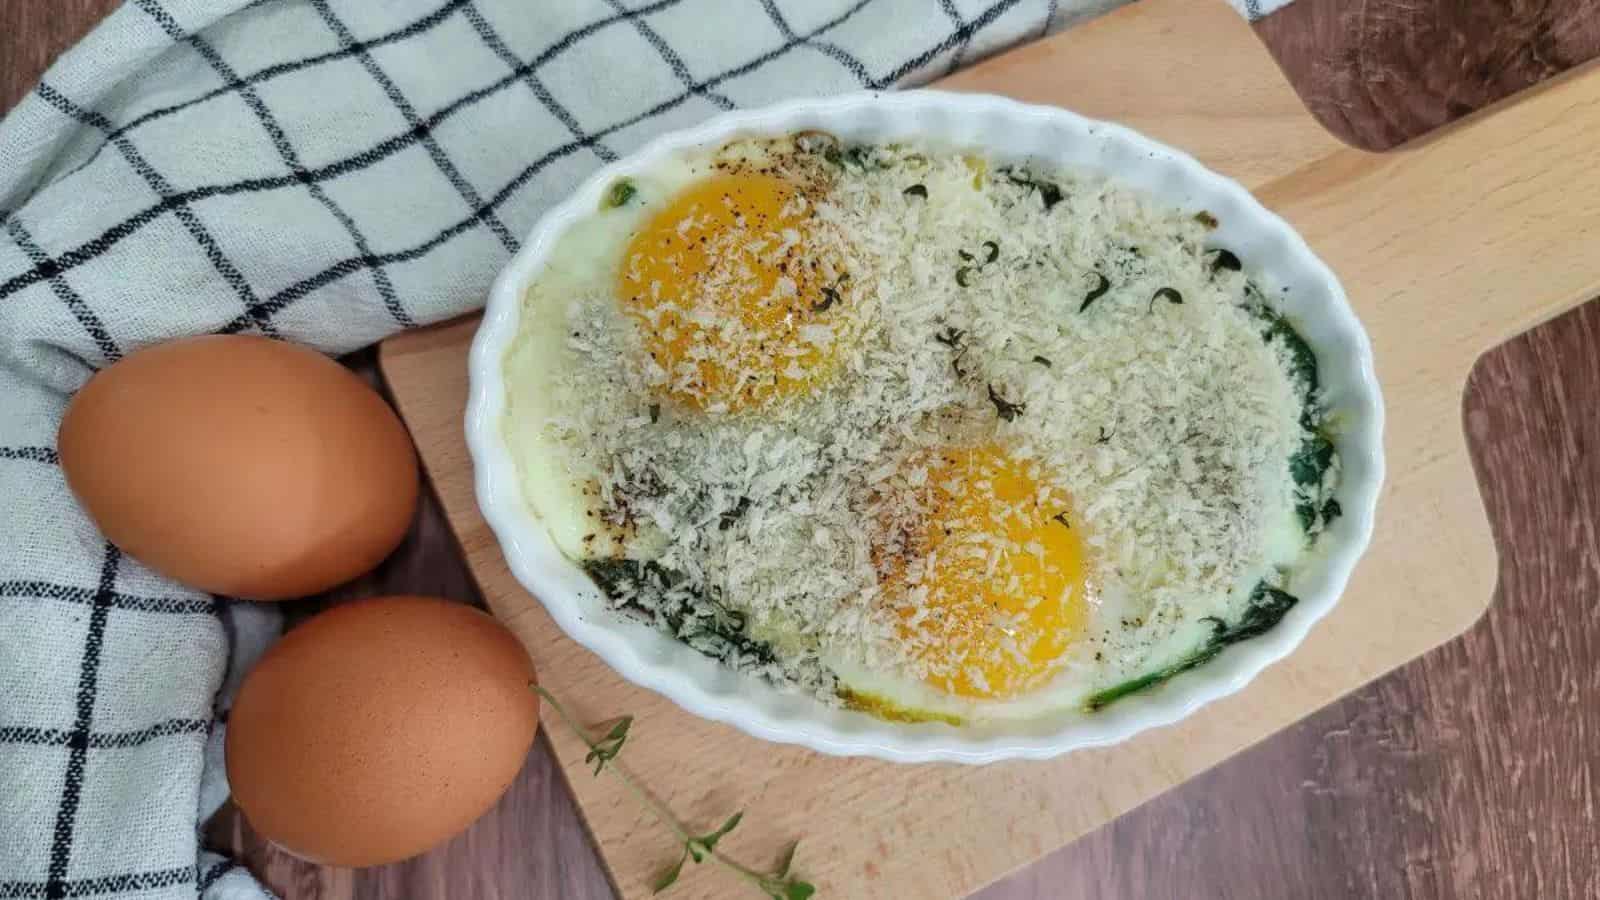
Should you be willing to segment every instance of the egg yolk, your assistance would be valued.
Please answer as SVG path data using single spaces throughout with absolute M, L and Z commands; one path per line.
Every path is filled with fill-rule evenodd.
M 663 389 L 667 396 L 693 408 L 737 410 L 751 408 L 810 387 L 827 366 L 837 339 L 833 324 L 842 288 L 822 260 L 810 251 L 810 207 L 795 184 L 774 176 L 741 173 L 716 175 L 689 186 L 650 218 L 627 245 L 618 285 L 620 302 L 643 330 L 645 349 L 667 375 Z
M 1072 520 L 1066 493 L 1052 484 L 1037 461 L 1012 458 L 997 444 L 947 450 L 911 460 L 921 485 L 895 506 L 910 510 L 877 560 L 886 596 L 900 611 L 899 635 L 925 667 L 924 681 L 939 690 L 969 698 L 1000 699 L 1015 696 L 1043 683 L 1061 667 L 1066 650 L 1085 625 L 1090 586 L 1079 523 Z

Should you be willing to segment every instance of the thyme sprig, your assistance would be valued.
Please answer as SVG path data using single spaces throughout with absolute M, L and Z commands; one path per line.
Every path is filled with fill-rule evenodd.
M 628 736 L 633 719 L 631 715 L 616 719 L 604 735 L 597 738 L 575 720 L 558 700 L 541 685 L 530 686 L 556 712 L 558 717 L 588 748 L 584 763 L 595 763 L 595 776 L 606 770 L 614 774 L 634 797 L 682 842 L 682 850 L 678 859 L 663 870 L 653 883 L 653 892 L 659 893 L 676 882 L 685 863 L 692 859 L 696 864 L 709 860 L 716 862 L 756 887 L 771 900 L 809 900 L 816 892 L 814 885 L 791 875 L 790 869 L 798 841 L 791 843 L 785 850 L 775 871 L 763 874 L 734 860 L 715 849 L 720 841 L 742 822 L 743 811 L 734 813 L 714 831 L 696 835 L 668 808 L 651 794 L 616 760 Z

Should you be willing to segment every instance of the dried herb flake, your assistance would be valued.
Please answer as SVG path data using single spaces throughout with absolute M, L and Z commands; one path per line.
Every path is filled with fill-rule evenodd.
M 1157 299 L 1165 299 L 1169 302 L 1176 305 L 1180 305 L 1184 302 L 1182 294 L 1174 288 L 1168 287 L 1162 287 L 1152 295 L 1147 312 L 1153 312 L 1154 304 Z
M 637 193 L 637 187 L 628 179 L 619 179 L 609 188 L 604 205 L 608 208 L 618 208 L 627 204 Z
M 992 383 L 987 386 L 988 397 L 995 407 L 998 415 L 1002 420 L 1009 422 L 1026 412 L 1026 403 L 1010 401 L 997 392 L 995 387 Z
M 1109 279 L 1103 274 L 1095 271 L 1096 276 L 1099 280 L 1097 285 L 1086 296 L 1079 307 L 1079 313 L 1086 311 L 1092 303 L 1107 293 L 1111 286 Z
M 751 504 L 750 498 L 746 496 L 741 496 L 733 508 L 722 512 L 719 519 L 719 530 L 727 531 L 747 512 Z
M 1014 184 L 1037 191 L 1047 212 L 1063 199 L 1064 195 L 1060 187 L 1052 182 L 1037 179 L 1028 173 L 1014 169 L 1005 169 L 998 173 L 1003 175 Z
M 1213 252 L 1209 271 L 1214 274 L 1222 270 L 1238 272 L 1242 270 L 1242 262 L 1236 254 L 1224 248 L 1219 248 Z

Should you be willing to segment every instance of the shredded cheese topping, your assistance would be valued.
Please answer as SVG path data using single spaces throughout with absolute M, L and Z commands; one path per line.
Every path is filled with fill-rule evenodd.
M 633 562 L 614 566 L 604 586 L 616 602 L 734 666 L 833 698 L 840 688 L 830 659 L 921 681 L 940 690 L 978 699 L 1012 697 L 1072 672 L 1093 684 L 1157 663 L 1156 650 L 1207 617 L 1236 618 L 1252 585 L 1278 577 L 1269 537 L 1304 499 L 1288 463 L 1313 433 L 1306 394 L 1281 343 L 1263 339 L 1261 296 L 1243 274 L 1216 266 L 1206 247 L 1207 224 L 1112 182 L 1060 172 L 1028 173 L 926 148 L 843 148 L 821 139 L 802 139 L 725 147 L 694 203 L 669 199 L 622 253 L 618 278 L 564 298 L 568 352 L 555 415 L 546 425 L 582 473 L 605 543 Z M 1337 465 L 1313 491 L 1320 505 L 1331 493 Z

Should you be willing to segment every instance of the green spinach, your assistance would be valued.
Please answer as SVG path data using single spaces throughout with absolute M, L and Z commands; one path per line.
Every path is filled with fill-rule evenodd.
M 1101 709 L 1115 701 L 1150 688 L 1211 660 L 1232 644 L 1261 635 L 1275 626 L 1298 601 L 1297 597 L 1261 581 L 1252 592 L 1246 609 L 1237 623 L 1230 624 L 1212 616 L 1205 620 L 1213 627 L 1212 635 L 1198 650 L 1172 664 L 1090 695 L 1085 702 L 1085 709 L 1091 712 Z

